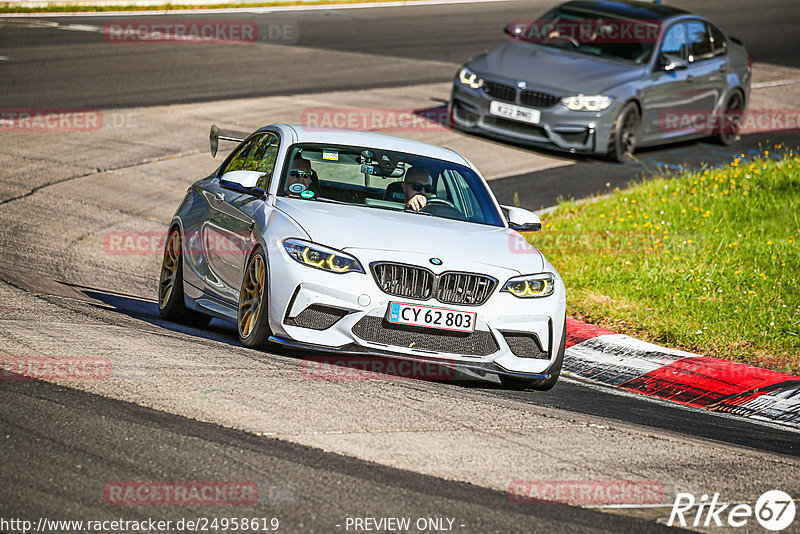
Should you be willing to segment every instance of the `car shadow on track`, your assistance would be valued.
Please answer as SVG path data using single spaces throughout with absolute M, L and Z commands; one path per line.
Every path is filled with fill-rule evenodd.
M 340 355 L 306 350 L 273 344 L 262 350 L 265 356 L 275 354 L 300 360 L 301 372 L 305 378 L 327 380 L 383 380 L 412 381 L 416 380 L 451 384 L 464 387 L 483 389 L 502 389 L 495 375 L 480 376 L 474 373 L 461 371 L 448 366 L 431 363 L 422 363 L 389 357 L 368 355 Z M 165 320 L 160 317 L 156 301 L 131 295 L 78 285 L 64 283 L 91 299 L 93 306 L 143 321 L 160 328 L 205 339 L 221 342 L 231 346 L 243 348 L 239 343 L 235 324 L 215 318 L 207 327 L 197 328 Z

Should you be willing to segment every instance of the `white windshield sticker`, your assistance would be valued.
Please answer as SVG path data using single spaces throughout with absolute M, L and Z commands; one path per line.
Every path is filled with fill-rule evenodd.
M 299 194 L 306 190 L 306 186 L 302 183 L 296 183 L 289 185 L 289 189 L 288 187 L 289 192 L 296 194 Z
M 323 151 L 322 156 L 323 160 L 338 161 L 339 157 L 337 156 L 339 156 L 337 151 Z

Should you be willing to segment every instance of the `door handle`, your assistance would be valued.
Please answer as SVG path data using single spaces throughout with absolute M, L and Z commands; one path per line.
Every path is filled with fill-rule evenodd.
M 721 64 L 719 68 L 719 71 L 724 73 L 725 72 L 727 71 L 727 64 L 725 63 L 723 64 Z
M 692 75 L 687 75 L 686 80 L 687 83 L 692 83 L 695 81 L 695 77 Z

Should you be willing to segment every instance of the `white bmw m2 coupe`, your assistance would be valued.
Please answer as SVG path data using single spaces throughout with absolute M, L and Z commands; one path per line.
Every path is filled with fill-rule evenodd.
M 170 222 L 159 286 L 159 310 L 165 319 L 203 326 L 213 317 L 236 322 L 241 343 L 251 348 L 276 343 L 306 350 L 418 360 L 474 371 L 480 375 L 495 374 L 507 388 L 552 389 L 560 373 L 565 347 L 565 287 L 554 267 L 520 234 L 541 229 L 539 218 L 527 210 L 499 205 L 481 174 L 468 160 L 451 149 L 375 133 L 274 124 L 247 135 L 211 130 L 212 156 L 221 140 L 240 142 L 214 173 L 194 183 Z

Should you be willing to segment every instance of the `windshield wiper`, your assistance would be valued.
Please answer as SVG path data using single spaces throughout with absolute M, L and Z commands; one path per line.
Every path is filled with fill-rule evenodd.
M 339 204 L 346 205 L 350 205 L 349 203 L 332 199 L 321 197 L 316 197 L 315 200 L 317 201 L 329 203 Z
M 422 210 L 416 210 L 409 209 L 406 207 L 402 212 L 409 213 L 428 216 L 434 217 L 434 215 L 430 213 L 421 211 Z

